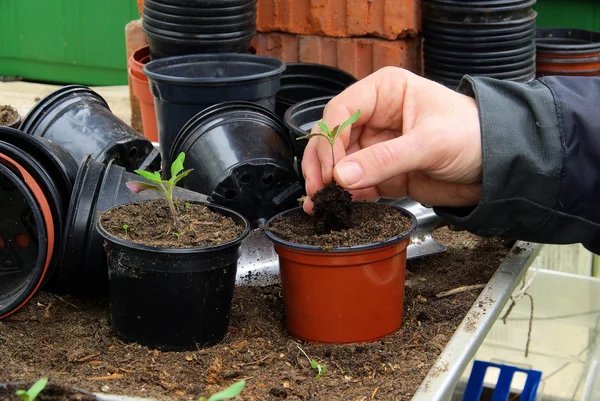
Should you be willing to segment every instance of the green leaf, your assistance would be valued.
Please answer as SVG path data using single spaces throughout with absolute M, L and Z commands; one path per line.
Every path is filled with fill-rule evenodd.
M 318 364 L 316 360 L 312 359 L 311 362 L 311 368 L 316 369 L 318 368 Z
M 142 170 L 135 170 L 135 173 L 153 182 L 157 183 L 162 182 L 161 178 L 160 173 L 156 172 L 150 172 Z
M 189 169 L 185 171 L 178 175 L 171 177 L 170 182 L 171 184 L 175 184 L 184 178 L 188 175 L 193 171 L 193 169 Z
M 320 121 L 316 123 L 318 124 L 318 125 L 325 134 L 330 135 L 331 135 L 331 132 L 329 128 L 325 122 Z
M 36 399 L 39 394 L 46 386 L 48 382 L 48 378 L 42 378 L 37 381 L 37 382 L 33 384 L 29 390 L 28 389 L 27 394 L 29 401 L 32 401 Z
M 15 392 L 15 393 L 21 400 L 26 401 L 30 401 L 27 392 L 24 390 L 20 389 Z
M 183 164 L 185 160 L 185 153 L 181 152 L 171 166 L 171 180 L 172 178 L 178 176 L 176 175 L 184 169 Z
M 234 398 L 241 393 L 245 386 L 246 382 L 242 380 L 230 386 L 226 389 L 211 396 L 207 401 L 215 401 L 228 400 Z
M 356 122 L 360 115 L 361 111 L 360 109 L 351 116 L 351 117 L 341 124 L 337 130 L 336 134 L 338 135 L 348 126 Z

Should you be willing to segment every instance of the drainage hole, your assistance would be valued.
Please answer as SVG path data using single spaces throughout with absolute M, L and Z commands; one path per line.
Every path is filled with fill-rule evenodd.
M 274 178 L 272 174 L 268 174 L 268 175 L 263 176 L 261 181 L 262 181 L 263 184 L 268 185 L 272 184 L 274 180 Z
M 243 174 L 240 179 L 243 184 L 248 184 L 251 180 L 251 178 L 249 174 Z
M 29 244 L 30 241 L 28 236 L 24 234 L 20 233 L 22 234 L 17 234 L 14 239 L 15 244 L 20 248 L 26 248 Z
M 137 149 L 136 147 L 132 147 L 129 151 L 128 155 L 130 159 L 136 158 L 135 157 L 137 154 Z
M 225 191 L 225 198 L 230 200 L 235 199 L 237 194 L 235 190 L 231 189 L 229 189 Z

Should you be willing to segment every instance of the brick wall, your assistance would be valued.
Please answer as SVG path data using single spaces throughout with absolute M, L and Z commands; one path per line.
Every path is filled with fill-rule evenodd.
M 363 78 L 379 68 L 390 65 L 403 67 L 420 74 L 422 70 L 420 30 L 420 0 L 258 0 L 257 26 L 259 33 L 255 42 L 257 53 L 277 57 L 287 62 L 308 62 L 324 64 L 342 69 L 359 78 Z

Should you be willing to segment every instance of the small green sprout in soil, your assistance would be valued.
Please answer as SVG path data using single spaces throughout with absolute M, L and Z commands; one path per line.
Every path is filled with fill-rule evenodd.
M 16 391 L 16 395 L 23 401 L 34 401 L 40 393 L 46 386 L 48 382 L 48 378 L 41 378 L 36 382 L 27 390 L 20 389 Z
M 180 225 L 178 216 L 173 199 L 173 191 L 176 184 L 190 173 L 193 169 L 184 170 L 183 164 L 185 159 L 185 155 L 182 151 L 171 166 L 171 178 L 168 180 L 163 180 L 159 172 L 151 172 L 140 170 L 135 170 L 136 173 L 141 176 L 152 182 L 152 184 L 141 181 L 132 181 L 126 183 L 127 187 L 134 193 L 138 193 L 145 190 L 154 190 L 160 192 L 165 198 L 168 204 L 172 214 L 175 230 L 180 231 Z
M 127 224 L 123 224 L 123 226 L 122 227 L 125 233 L 125 235 L 128 235 L 129 226 Z
M 334 180 L 322 189 L 316 192 L 312 199 L 314 204 L 313 211 L 313 223 L 316 234 L 328 234 L 334 231 L 341 231 L 352 227 L 352 195 L 341 187 Z M 349 119 L 331 129 L 325 123 L 321 121 L 317 123 L 323 132 L 316 132 L 297 138 L 299 140 L 319 136 L 324 137 L 328 142 L 331 148 L 332 160 L 332 166 L 335 166 L 334 145 L 341 132 L 347 127 L 357 121 L 361 111 L 357 110 Z
M 309 362 L 312 369 L 314 369 L 317 373 L 315 377 L 319 379 L 325 374 L 326 374 L 327 369 L 326 368 L 326 364 L 322 364 L 318 363 L 315 359 L 311 359 L 307 354 L 300 346 L 301 345 L 297 344 L 298 349 L 302 352 Z
M 237 382 L 220 392 L 214 394 L 207 399 L 204 397 L 200 397 L 199 401 L 219 401 L 233 399 L 241 393 L 245 386 L 246 382 L 243 380 L 238 382 Z

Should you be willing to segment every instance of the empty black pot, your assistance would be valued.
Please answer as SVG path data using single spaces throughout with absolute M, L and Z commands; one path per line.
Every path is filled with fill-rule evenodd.
M 587 56 L 592 57 L 600 55 L 600 32 L 578 29 L 556 28 L 538 28 L 536 34 L 536 44 L 537 52 L 541 54 L 548 55 L 576 56 L 583 57 Z
M 218 103 L 229 101 L 250 101 L 261 105 L 271 110 L 275 109 L 275 96 L 280 86 L 280 78 L 285 66 L 283 62 L 275 58 L 246 54 L 202 54 L 189 56 L 167 58 L 153 61 L 145 65 L 144 72 L 148 77 L 155 103 L 161 152 L 164 159 L 168 159 L 172 142 L 186 122 L 203 109 Z
M 66 221 L 66 230 L 60 253 L 60 260 L 56 284 L 57 288 L 71 293 L 83 295 L 106 295 L 108 281 L 106 260 L 102 244 L 102 239 L 96 230 L 95 223 L 98 214 L 114 206 L 140 200 L 161 198 L 162 194 L 152 191 L 144 191 L 137 194 L 131 192 L 126 186 L 127 181 L 144 181 L 139 175 L 128 172 L 123 168 L 111 162 L 107 165 L 95 161 L 88 157 L 81 163 L 71 198 Z M 181 199 L 206 201 L 206 197 L 180 188 L 175 188 L 174 196 Z
M 327 96 L 335 96 L 357 81 L 355 77 L 348 73 L 340 69 L 319 64 L 305 63 L 288 63 L 281 79 L 281 87 L 277 94 L 276 114 L 282 119 L 287 109 L 295 104 L 307 100 Z
M 47 139 L 63 147 L 80 163 L 88 153 L 96 160 L 100 162 L 107 162 L 111 160 L 131 171 L 139 167 L 153 149 L 152 143 L 135 131 L 111 112 L 108 105 L 103 98 L 86 86 L 70 85 L 62 88 L 52 93 L 37 103 L 22 122 L 20 129 L 29 134 Z
M 208 195 L 214 202 L 230 208 L 242 214 L 255 225 L 286 209 L 296 205 L 302 191 L 293 162 L 293 152 L 288 133 L 275 114 L 265 108 L 255 104 L 246 102 L 226 102 L 211 107 L 199 113 L 184 126 L 173 143 L 169 160 L 173 160 L 182 151 L 187 155 L 187 167 L 194 170 L 181 182 L 185 188 Z
M 235 240 L 216 246 L 201 248 L 168 249 L 145 246 L 126 241 L 107 233 L 98 218 L 97 229 L 104 239 L 108 261 L 111 313 L 113 328 L 121 338 L 165 351 L 193 350 L 220 342 L 227 332 L 241 242 L 251 230 L 248 221 L 238 213 L 212 204 L 205 205 L 213 211 L 229 217 L 244 227 L 243 234 Z
M 41 138 L 33 137 L 15 129 L 5 128 L 0 128 L 0 152 L 9 157 L 23 167 L 33 178 L 39 186 L 48 203 L 53 221 L 53 235 L 55 239 L 52 251 L 52 258 L 49 263 L 44 280 L 44 285 L 51 278 L 58 261 L 60 242 L 63 235 L 66 215 L 77 166 L 75 161 L 68 152 L 58 145 Z
M 51 228 L 47 224 L 34 192 L 28 186 L 13 165 L 9 168 L 6 160 L 0 160 L 0 209 L 3 215 L 0 224 L 0 319 L 13 313 L 24 305 L 35 293 L 46 276 L 48 267 L 47 261 L 51 256 L 51 252 L 47 230 Z
M 190 2 L 174 3 L 163 0 L 152 0 L 144 4 L 143 19 L 143 28 L 147 36 L 151 54 L 153 59 L 201 53 L 246 53 L 251 46 L 251 42 L 256 33 L 256 0 L 251 0 L 208 2 Z
M 424 68 L 426 77 L 452 87 L 456 86 L 462 76 L 467 74 L 492 77 L 499 79 L 526 81 L 535 77 L 530 73 L 535 64 L 535 25 L 536 13 L 532 8 L 536 0 L 516 0 L 472 1 L 466 2 L 450 0 L 423 0 Z
M 284 123 L 288 130 L 291 136 L 295 156 L 298 161 L 298 168 L 300 179 L 304 178 L 301 172 L 301 163 L 303 156 L 304 150 L 308 141 L 307 139 L 303 140 L 297 140 L 297 138 L 309 134 L 314 125 L 322 119 L 324 109 L 327 104 L 334 96 L 327 96 L 308 100 L 296 104 L 288 109 L 284 116 Z

